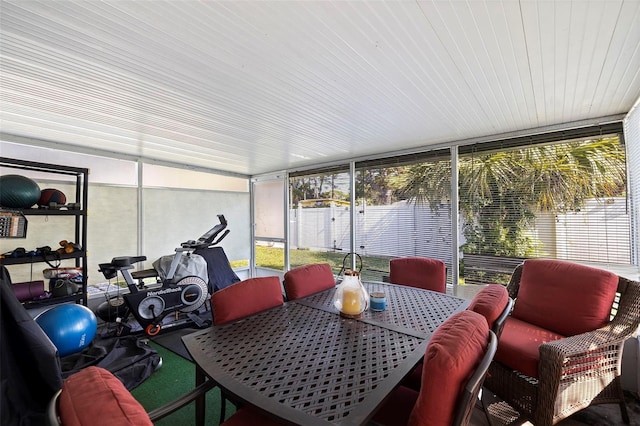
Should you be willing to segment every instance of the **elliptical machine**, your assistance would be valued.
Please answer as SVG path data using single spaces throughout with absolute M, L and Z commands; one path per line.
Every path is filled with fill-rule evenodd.
M 176 280 L 176 272 L 184 255 L 190 256 L 193 251 L 209 248 L 219 243 L 230 231 L 226 229 L 227 222 L 223 215 L 218 215 L 219 224 L 216 225 L 197 240 L 189 240 L 183 243 L 176 249 L 168 271 L 163 279 L 158 280 L 162 285 L 158 288 L 150 289 L 144 285 L 143 278 L 158 277 L 160 272 L 155 269 L 151 269 L 133 272 L 134 264 L 146 260 L 147 256 L 128 256 L 114 257 L 110 263 L 99 264 L 99 271 L 108 279 L 116 278 L 118 271 L 122 275 L 129 290 L 129 294 L 123 294 L 124 310 L 115 317 L 116 327 L 115 336 L 125 335 L 131 333 L 131 326 L 127 324 L 128 317 L 132 314 L 148 336 L 156 336 L 162 328 L 172 327 L 192 323 L 201 329 L 211 325 L 211 321 L 200 318 L 198 310 L 205 302 L 209 293 L 208 283 L 201 277 L 193 275 L 185 276 Z M 185 313 L 188 319 L 173 322 L 169 324 L 163 324 L 163 320 L 167 315 L 178 312 Z M 138 284 L 133 279 L 139 279 Z M 222 235 L 215 239 L 223 231 Z

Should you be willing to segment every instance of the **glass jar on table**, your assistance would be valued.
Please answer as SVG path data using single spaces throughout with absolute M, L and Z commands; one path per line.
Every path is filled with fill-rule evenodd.
M 349 318 L 358 318 L 362 317 L 363 312 L 369 308 L 369 296 L 360 279 L 360 275 L 357 271 L 349 270 L 345 270 L 344 277 L 335 292 L 334 299 L 334 305 L 340 313 L 340 315 Z

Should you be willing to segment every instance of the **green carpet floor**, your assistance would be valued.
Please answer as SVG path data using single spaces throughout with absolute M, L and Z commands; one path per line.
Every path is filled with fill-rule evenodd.
M 193 389 L 195 382 L 195 368 L 193 364 L 160 345 L 151 342 L 150 345 L 161 355 L 163 362 L 162 367 L 151 375 L 147 380 L 131 391 L 133 395 L 143 406 L 148 411 L 152 410 L 169 402 L 181 395 L 186 393 Z M 157 426 L 186 426 L 195 424 L 195 404 L 192 403 L 153 424 Z M 220 388 L 214 388 L 207 393 L 206 400 L 206 425 L 218 425 L 220 413 Z M 234 406 L 227 402 L 226 417 L 230 416 L 234 411 Z

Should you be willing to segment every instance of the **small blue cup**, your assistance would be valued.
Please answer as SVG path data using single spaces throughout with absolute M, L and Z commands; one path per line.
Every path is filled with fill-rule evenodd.
M 385 293 L 383 292 L 372 292 L 370 296 L 370 309 L 373 311 L 382 311 L 386 310 L 386 300 Z

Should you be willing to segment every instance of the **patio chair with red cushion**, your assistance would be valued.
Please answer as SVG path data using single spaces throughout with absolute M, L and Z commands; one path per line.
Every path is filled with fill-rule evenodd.
M 467 309 L 479 313 L 486 319 L 488 327 L 492 330 L 498 339 L 499 338 L 506 319 L 512 308 L 513 302 L 509 295 L 505 286 L 498 284 L 491 284 L 484 287 L 475 295 Z M 423 365 L 421 362 L 405 379 L 402 385 L 416 390 L 420 389 Z
M 107 370 L 96 366 L 89 366 L 68 377 L 50 402 L 48 410 L 49 425 L 80 426 L 108 424 L 127 426 L 153 426 L 153 420 L 159 420 L 157 416 L 151 417 L 117 377 Z
M 454 315 L 438 327 L 431 337 L 424 356 L 420 392 L 401 385 L 393 392 L 374 417 L 373 423 L 383 425 L 408 425 L 453 426 L 468 425 L 489 365 L 496 351 L 497 341 L 495 334 L 490 330 L 484 317 L 473 311 L 465 310 Z
M 278 277 L 274 276 L 260 277 L 250 278 L 243 280 L 216 292 L 211 297 L 211 302 L 214 325 L 221 325 L 283 304 L 284 302 L 280 281 Z
M 147 413 L 144 408 L 126 388 L 121 380 L 108 370 L 97 366 L 89 366 L 73 374 L 65 379 L 60 390 L 56 392 L 50 401 L 47 410 L 47 418 L 49 426 L 94 426 L 107 425 L 130 426 L 151 426 L 157 421 L 167 416 L 189 404 L 215 386 L 214 381 L 208 380 L 188 392 L 165 404 Z
M 310 295 L 336 286 L 336 281 L 329 263 L 318 263 L 299 266 L 290 270 L 284 274 L 284 286 L 287 300 L 293 300 L 305 297 Z
M 127 389 L 122 381 L 111 372 L 101 367 L 91 366 L 69 375 L 64 381 L 60 358 L 56 347 L 13 292 L 10 275 L 4 266 L 0 264 L 0 346 L 2 350 L 2 360 L 0 364 L 0 376 L 2 384 L 2 404 L 0 409 L 2 425 L 39 425 L 92 426 L 107 425 L 134 426 L 150 425 L 192 402 L 215 386 L 213 381 L 207 380 L 190 391 L 148 413 Z
M 640 283 L 620 277 L 611 272 L 571 262 L 551 259 L 529 259 L 516 268 L 507 287 L 511 298 L 515 300 L 513 311 L 505 322 L 494 361 L 491 366 L 484 386 L 538 426 L 551 425 L 592 404 L 619 403 L 623 421 L 629 422 L 620 381 L 621 357 L 624 342 L 637 331 L 640 321 Z
M 467 309 L 478 313 L 484 316 L 490 328 L 499 340 L 506 319 L 510 313 L 513 306 L 513 301 L 509 296 L 508 291 L 505 286 L 498 284 L 489 284 L 481 289 L 472 300 Z
M 444 293 L 446 292 L 446 265 L 442 260 L 423 257 L 404 257 L 400 258 L 391 259 L 389 263 L 390 269 L 389 282 L 395 284 L 410 286 Z
M 211 302 L 214 327 L 241 319 L 259 312 L 282 305 L 284 301 L 280 279 L 276 276 L 259 277 L 249 278 L 233 284 L 214 293 L 211 297 Z M 226 416 L 225 412 L 227 398 L 237 407 L 236 402 L 221 389 L 221 410 L 219 423 L 223 422 Z

